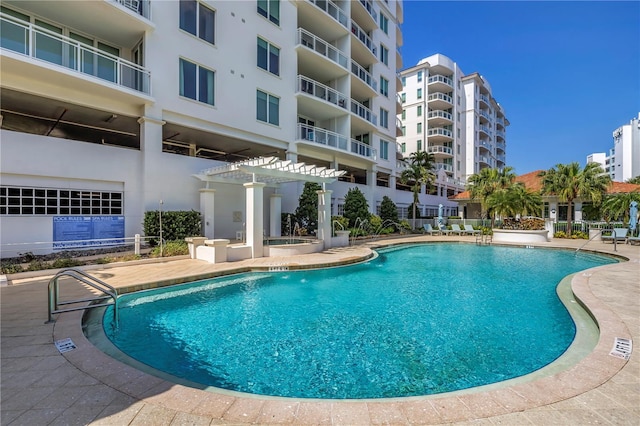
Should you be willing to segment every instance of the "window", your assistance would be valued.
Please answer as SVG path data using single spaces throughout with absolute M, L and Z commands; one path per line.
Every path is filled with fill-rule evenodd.
M 402 85 L 402 87 L 405 87 L 406 85 L 406 77 L 403 76 L 401 79 Z
M 460 119 L 460 112 L 457 112 L 457 120 L 459 123 Z
M 457 95 L 457 105 L 460 105 L 460 100 L 461 100 L 459 95 L 458 97 Z
M 22 187 L 0 187 L 0 215 L 123 215 L 123 192 L 107 192 L 88 190 L 80 190 Z
M 180 0 L 180 28 L 214 45 L 214 35 L 215 13 L 214 11 L 195 0 Z
M 418 88 L 417 91 L 417 99 L 422 99 L 422 88 Z
M 381 75 L 380 80 L 380 93 L 383 95 L 388 97 L 388 95 L 389 81 L 383 77 Z
M 388 66 L 388 61 L 389 51 L 384 45 L 380 45 L 380 61 L 386 65 Z
M 461 134 L 460 129 L 461 128 L 457 128 L 457 130 L 456 134 L 457 138 L 460 138 L 460 132 Z
M 401 146 L 401 152 L 404 153 L 406 152 L 406 143 L 402 143 Z
M 389 112 L 386 110 L 382 108 L 380 108 L 380 125 L 385 128 L 388 128 L 388 120 Z
M 416 129 L 418 134 L 421 134 L 422 132 L 422 124 L 420 121 L 418 124 L 417 122 L 417 127 Z
M 180 58 L 180 96 L 182 96 L 205 103 L 210 105 L 214 105 L 214 72 L 210 70 Z
M 402 93 L 401 96 L 401 100 L 403 103 L 406 102 L 406 93 Z
M 258 46 L 257 53 L 257 63 L 259 67 L 270 72 L 275 75 L 279 75 L 279 59 L 280 49 L 272 45 L 266 41 L 258 37 L 257 42 Z
M 417 140 L 417 151 L 421 151 L 422 149 L 422 140 Z
M 279 98 L 259 90 L 257 90 L 257 120 L 265 122 L 275 125 L 279 125 Z
M 422 116 L 422 105 L 418 105 L 417 108 L 417 116 Z
M 402 111 L 401 118 L 403 120 L 407 119 L 406 118 L 406 110 L 403 109 Z
M 422 71 L 418 71 L 417 74 L 417 80 L 418 82 L 422 82 L 423 78 L 423 73 Z
M 275 24 L 279 26 L 280 16 L 280 0 L 257 0 L 257 9 L 258 13 L 268 19 Z
M 388 156 L 389 142 L 381 139 L 380 142 L 380 154 L 382 159 L 388 160 Z
M 384 14 L 380 13 L 379 17 L 379 21 L 380 29 L 386 34 L 388 34 L 388 24 L 389 20 L 388 19 Z
M 406 136 L 406 126 L 402 126 L 401 129 L 402 136 Z

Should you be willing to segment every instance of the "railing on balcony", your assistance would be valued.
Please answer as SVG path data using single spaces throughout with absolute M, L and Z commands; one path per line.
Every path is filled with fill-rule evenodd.
M 448 172 L 453 172 L 453 166 L 449 164 L 443 163 L 436 163 L 435 166 L 435 171 L 444 170 Z
M 450 121 L 452 121 L 452 115 L 448 112 L 440 110 L 434 110 L 428 112 L 428 117 L 429 119 L 434 118 L 444 118 Z
M 325 57 L 346 69 L 348 69 L 348 60 L 346 55 L 336 48 L 328 43 L 305 30 L 299 27 L 298 32 L 298 38 L 297 43 L 308 48 Z
M 377 92 L 377 83 L 370 73 L 354 61 L 352 59 L 351 66 L 351 72 L 359 78 L 369 86 Z
M 114 0 L 115 2 L 120 4 L 132 11 L 150 20 L 150 0 Z
M 400 104 L 403 104 L 402 96 L 401 96 L 399 92 L 398 94 L 396 91 L 396 102 Z
M 496 123 L 497 123 L 503 126 L 504 128 L 504 119 L 502 117 L 498 117 L 497 119 L 496 117 Z
M 437 145 L 433 145 L 435 146 L 429 146 L 427 147 L 427 151 L 428 153 L 437 154 L 441 153 L 444 154 L 453 155 L 453 152 L 452 148 L 445 146 Z
M 490 136 L 492 135 L 492 133 L 487 126 L 481 125 L 479 126 L 479 130 L 485 133 Z
M 430 94 L 428 97 L 428 101 L 437 100 L 442 100 L 451 104 L 453 103 L 453 100 L 451 96 L 445 94 L 440 92 L 435 92 L 437 93 Z
M 377 115 L 373 113 L 370 109 L 358 102 L 352 99 L 351 102 L 351 112 L 357 115 L 367 121 L 377 126 Z
M 298 92 L 305 93 L 335 105 L 346 109 L 348 97 L 334 89 L 306 77 L 299 75 L 297 88 Z
M 498 161 L 499 161 L 503 163 L 507 162 L 506 161 L 506 159 L 505 155 L 496 155 L 497 162 Z
M 428 78 L 428 83 L 433 83 L 440 82 L 448 85 L 452 87 L 453 87 L 453 80 L 448 77 L 441 75 L 433 75 Z
M 453 134 L 451 130 L 443 128 L 428 128 L 427 132 L 427 136 L 434 136 L 439 135 L 446 136 L 452 139 L 453 135 Z
M 362 29 L 352 20 L 351 23 L 351 32 L 366 46 L 368 50 L 372 52 L 375 57 L 377 54 L 377 50 L 372 40 L 366 32 Z
M 373 2 L 372 2 L 368 0 L 360 0 L 360 2 L 371 16 L 376 23 L 378 20 L 377 14 L 374 9 L 373 6 Z
M 141 66 L 82 43 L 27 22 L 21 21 L 5 14 L 0 14 L 0 20 L 2 28 L 0 39 L 0 47 L 39 60 L 53 64 L 121 86 L 147 94 L 150 94 L 150 72 Z
M 402 129 L 403 125 L 401 119 L 400 120 L 397 116 L 396 118 L 396 128 L 401 129 Z
M 497 141 L 496 141 L 495 145 L 497 149 L 504 151 L 506 150 L 506 146 L 505 142 Z
M 484 102 L 488 105 L 490 104 L 489 98 L 485 95 L 483 94 L 479 94 L 479 99 Z
M 479 162 L 482 162 L 491 165 L 491 162 L 489 157 L 485 156 L 479 156 L 478 158 Z
M 496 132 L 496 136 L 500 137 L 504 139 L 505 139 L 505 133 L 501 131 L 497 130 Z
M 487 112 L 483 110 L 479 110 L 479 115 L 485 118 L 489 121 L 491 121 L 491 117 L 488 112 Z
M 487 150 L 491 151 L 492 147 L 490 142 L 484 140 L 480 140 L 479 142 L 479 146 L 484 148 Z
M 340 134 L 320 128 L 303 124 L 298 124 L 297 133 L 297 139 L 312 142 L 339 150 L 355 154 L 375 160 L 377 155 L 377 151 L 370 146 Z
M 307 0 L 314 4 L 319 8 L 324 11 L 331 16 L 346 28 L 348 29 L 348 17 L 346 13 L 342 9 L 336 5 L 332 1 L 324 0 Z

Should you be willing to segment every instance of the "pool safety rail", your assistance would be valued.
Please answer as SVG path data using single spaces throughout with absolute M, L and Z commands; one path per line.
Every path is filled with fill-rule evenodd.
M 46 324 L 55 322 L 52 315 L 60 313 L 114 305 L 114 323 L 117 328 L 118 324 L 118 297 L 117 290 L 110 285 L 76 268 L 67 268 L 60 271 L 49 281 L 48 288 L 48 321 L 44 322 Z M 103 294 L 94 297 L 64 301 L 60 301 L 59 293 L 60 280 L 63 277 L 69 277 L 89 286 Z M 83 305 L 69 308 L 60 309 L 60 306 L 78 304 L 83 302 Z M 102 303 L 85 304 L 88 302 L 102 302 Z M 105 302 L 104 301 L 109 299 L 113 300 Z

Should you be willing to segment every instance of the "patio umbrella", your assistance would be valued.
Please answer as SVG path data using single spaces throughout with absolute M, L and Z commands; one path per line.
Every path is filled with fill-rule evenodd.
M 438 215 L 437 222 L 438 228 L 441 228 L 443 225 L 443 205 L 441 204 L 439 204 L 438 211 Z
M 635 201 L 631 201 L 630 206 L 630 208 L 629 213 L 630 211 L 629 229 L 634 236 L 636 228 L 637 227 L 638 211 L 638 203 Z

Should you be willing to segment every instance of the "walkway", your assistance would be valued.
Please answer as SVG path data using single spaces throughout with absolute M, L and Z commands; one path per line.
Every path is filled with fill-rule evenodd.
M 151 425 L 270 424 L 451 424 L 570 425 L 593 424 L 640 425 L 640 357 L 637 349 L 628 362 L 609 355 L 616 337 L 632 337 L 638 345 L 640 338 L 640 246 L 617 245 L 617 254 L 627 257 L 631 261 L 597 268 L 575 276 L 572 283 L 575 294 L 591 309 L 601 328 L 600 341 L 594 351 L 577 364 L 547 377 L 506 387 L 492 387 L 480 392 L 430 397 L 367 401 L 323 401 L 260 397 L 222 391 L 213 393 L 169 383 L 120 363 L 99 351 L 84 338 L 80 324 L 81 312 L 61 314 L 54 325 L 46 323 L 46 287 L 49 277 L 15 279 L 1 289 L 1 425 Z M 204 276 L 239 268 L 347 263 L 369 256 L 370 250 L 367 245 L 333 250 L 320 254 L 281 258 L 267 258 L 215 265 L 187 259 L 103 269 L 98 265 L 90 273 L 118 287 L 137 285 L 141 288 L 161 280 L 181 281 L 188 276 Z M 472 237 L 441 237 L 419 236 L 383 242 L 416 241 L 473 241 Z M 78 348 L 60 355 L 52 342 L 70 337 Z M 555 240 L 543 246 L 576 248 L 584 242 Z M 592 241 L 585 249 L 613 252 L 613 245 Z M 85 294 L 88 290 L 76 285 L 71 293 Z

